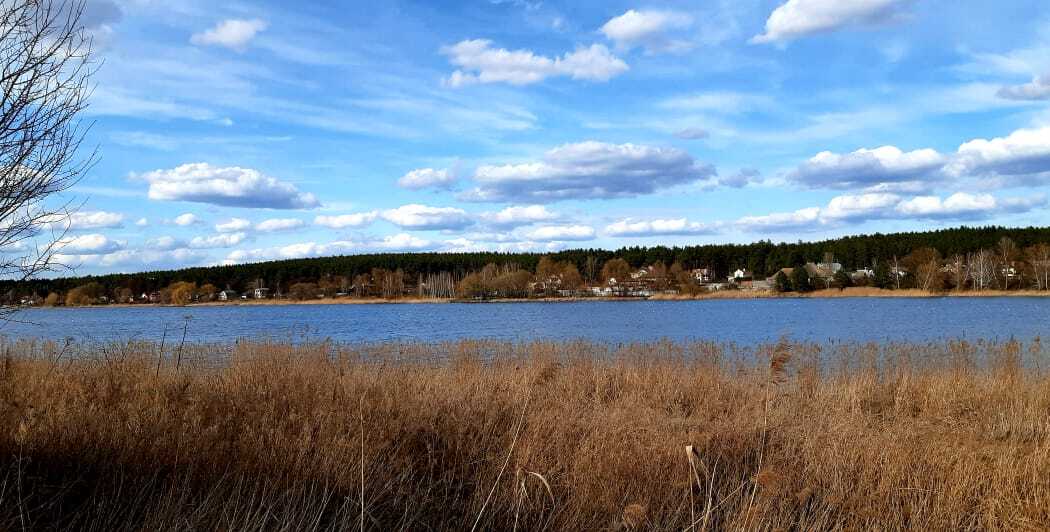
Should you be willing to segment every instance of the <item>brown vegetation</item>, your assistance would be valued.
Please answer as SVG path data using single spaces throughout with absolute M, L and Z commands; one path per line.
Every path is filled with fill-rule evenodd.
M 171 346 L 133 343 L 95 347 L 33 343 L 6 346 L 0 372 L 0 528 L 185 529 L 349 529 L 444 529 L 681 530 L 704 529 L 1042 529 L 1050 525 L 1050 460 L 1047 417 L 1050 387 L 1042 345 L 950 342 L 938 345 L 776 345 L 747 350 L 710 344 L 603 345 L 467 341 L 453 344 L 352 347 L 239 343 L 233 346 Z

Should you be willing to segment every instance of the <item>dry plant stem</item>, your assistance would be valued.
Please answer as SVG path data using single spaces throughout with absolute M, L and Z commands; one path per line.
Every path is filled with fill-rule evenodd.
M 532 389 L 530 387 L 525 399 L 514 433 L 511 444 L 506 457 L 488 494 L 479 512 L 471 529 L 472 532 L 476 530 L 489 503 L 498 486 L 499 482 L 509 463 L 513 455 L 522 428 L 524 424 L 525 418 L 532 395 Z

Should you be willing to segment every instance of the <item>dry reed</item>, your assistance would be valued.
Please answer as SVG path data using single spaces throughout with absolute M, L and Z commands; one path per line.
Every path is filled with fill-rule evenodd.
M 0 529 L 292 529 L 677 530 L 749 529 L 1044 529 L 1050 526 L 1050 386 L 1041 343 L 951 342 L 935 344 L 777 344 L 754 348 L 665 342 L 609 346 L 584 343 L 462 341 L 457 343 L 370 345 L 248 343 L 167 347 L 146 343 L 88 345 L 23 342 L 0 346 Z

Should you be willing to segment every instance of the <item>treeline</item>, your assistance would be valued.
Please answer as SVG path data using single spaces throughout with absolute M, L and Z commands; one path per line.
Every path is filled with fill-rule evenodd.
M 140 273 L 30 280 L 21 282 L 0 281 L 0 295 L 8 305 L 25 298 L 67 298 L 70 292 L 86 285 L 111 300 L 165 292 L 177 283 L 188 283 L 200 289 L 206 287 L 214 293 L 228 289 L 242 293 L 256 287 L 267 286 L 274 294 L 307 293 L 339 293 L 377 297 L 414 290 L 425 297 L 448 297 L 459 291 L 455 286 L 475 273 L 488 282 L 498 279 L 507 286 L 499 291 L 511 295 L 521 288 L 525 272 L 536 273 L 542 257 L 562 266 L 571 265 L 584 284 L 600 282 L 607 263 L 618 258 L 630 268 L 660 264 L 681 269 L 708 268 L 721 278 L 737 269 L 749 270 L 757 278 L 771 276 L 782 268 L 819 261 L 829 253 L 848 270 L 867 268 L 905 257 L 921 248 L 933 250 L 942 258 L 968 257 L 980 251 L 994 249 L 1004 237 L 1010 239 L 1020 251 L 1050 241 L 1050 227 L 1009 228 L 992 226 L 975 228 L 965 227 L 923 232 L 859 235 L 814 242 L 776 243 L 767 240 L 748 244 L 718 244 L 678 247 L 627 247 L 616 250 L 576 249 L 549 254 L 523 253 L 391 253 L 299 259 Z M 566 285 L 574 284 L 574 273 L 568 272 Z

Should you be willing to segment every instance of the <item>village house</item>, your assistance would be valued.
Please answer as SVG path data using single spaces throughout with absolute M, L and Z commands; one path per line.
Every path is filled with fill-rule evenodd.
M 715 280 L 716 275 L 713 269 L 709 268 L 698 268 L 691 271 L 692 276 L 698 283 L 703 284 L 709 283 Z
M 230 290 L 224 290 L 218 293 L 217 298 L 220 301 L 227 301 L 236 300 L 238 297 L 238 293 L 234 291 Z
M 253 299 L 268 299 L 270 296 L 270 289 L 266 288 L 255 288 L 253 292 Z

